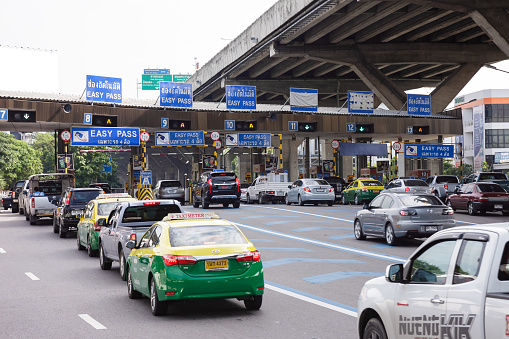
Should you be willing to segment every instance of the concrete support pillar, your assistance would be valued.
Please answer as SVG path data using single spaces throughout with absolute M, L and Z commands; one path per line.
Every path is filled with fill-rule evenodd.
M 288 171 L 288 181 L 293 182 L 297 180 L 299 176 L 298 159 L 298 147 L 302 142 L 303 139 L 283 139 L 283 169 Z
M 321 139 L 320 144 L 322 152 L 321 155 L 321 159 L 324 160 L 333 160 L 334 156 L 334 150 L 331 146 L 331 143 L 332 139 L 327 139 L 325 140 Z
M 353 170 L 353 157 L 351 156 L 338 156 L 338 162 L 341 162 L 341 168 L 339 172 L 339 176 L 340 176 L 346 180 L 347 180 L 348 176 L 351 175 L 355 175 L 354 171 Z
M 304 178 L 309 178 L 310 176 L 310 141 L 309 137 L 307 137 L 305 138 L 304 149 Z
M 398 156 L 398 171 L 396 176 L 400 177 L 405 176 L 406 176 L 406 168 L 404 152 L 402 151 L 403 152 L 399 152 L 397 158 Z M 402 150 L 404 150 L 404 144 L 402 144 Z
M 493 41 L 506 55 L 509 59 L 509 14 L 501 8 L 491 8 L 489 9 L 483 9 L 475 10 L 470 13 L 471 18 L 474 20 Z

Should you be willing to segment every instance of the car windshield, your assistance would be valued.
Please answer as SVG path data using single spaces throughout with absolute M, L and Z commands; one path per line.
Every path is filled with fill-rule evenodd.
M 160 221 L 170 213 L 181 213 L 181 210 L 179 206 L 174 204 L 165 204 L 161 205 L 153 205 L 133 206 L 127 207 L 123 215 L 122 223 L 133 223 L 151 221 Z
M 71 205 L 76 204 L 86 204 L 91 200 L 95 199 L 102 191 L 100 190 L 93 190 L 89 191 L 73 191 L 71 194 L 71 198 L 69 202 Z
M 408 186 L 427 186 L 429 185 L 425 182 L 421 180 L 415 180 L 409 179 L 411 180 L 404 180 L 405 185 Z
M 505 174 L 503 173 L 481 173 L 479 176 L 479 181 L 501 180 L 507 180 L 507 178 Z
M 384 185 L 380 182 L 376 180 L 364 180 L 366 181 L 361 181 L 361 183 L 365 186 L 382 186 Z
M 443 205 L 441 201 L 437 198 L 435 196 L 429 195 L 399 195 L 398 197 L 402 204 L 406 206 L 422 206 L 439 205 Z
M 246 244 L 247 242 L 238 229 L 233 226 L 225 225 L 212 225 L 208 226 L 200 226 L 182 227 L 170 228 L 169 231 L 170 243 L 172 247 L 209 245 L 228 244 Z
M 118 203 L 119 202 L 110 202 L 108 203 L 100 203 L 98 206 L 98 215 L 104 216 L 105 215 L 109 215 L 110 213 L 115 207 Z
M 484 193 L 489 192 L 495 192 L 504 193 L 506 192 L 500 185 L 496 184 L 479 184 L 478 187 L 479 191 Z
M 181 185 L 179 181 L 162 181 L 161 183 L 161 187 L 165 188 L 168 187 L 181 187 Z
M 455 176 L 440 176 L 436 178 L 436 182 L 440 184 L 441 183 L 459 183 L 459 181 L 457 177 Z
M 305 183 L 307 185 L 325 185 L 329 186 L 329 183 L 327 181 L 323 180 L 305 180 L 304 184 Z

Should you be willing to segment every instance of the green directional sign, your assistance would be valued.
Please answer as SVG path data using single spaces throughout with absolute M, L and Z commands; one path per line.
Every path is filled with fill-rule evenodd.
M 173 81 L 172 76 L 173 75 L 167 74 L 143 74 L 142 77 L 142 90 L 159 90 L 159 82 L 162 81 L 166 81 L 171 82 Z
M 176 75 L 173 75 L 173 82 L 184 82 L 191 77 L 191 74 L 180 74 Z

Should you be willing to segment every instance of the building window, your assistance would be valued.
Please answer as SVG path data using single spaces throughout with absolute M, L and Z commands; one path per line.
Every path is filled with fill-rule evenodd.
M 485 129 L 486 143 L 486 148 L 509 148 L 509 130 L 507 129 L 487 129 L 486 131 Z
M 488 123 L 505 122 L 509 122 L 509 104 L 488 104 L 486 105 L 485 106 L 485 122 Z

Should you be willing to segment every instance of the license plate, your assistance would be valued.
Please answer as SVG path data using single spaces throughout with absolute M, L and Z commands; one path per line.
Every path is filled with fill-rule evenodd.
M 375 193 L 379 193 L 379 190 L 374 190 L 371 192 Z
M 322 189 L 316 189 L 317 192 L 323 192 L 326 190 Z
M 208 271 L 228 270 L 228 260 L 207 260 L 209 261 L 205 261 L 205 270 Z
M 83 210 L 71 210 L 71 215 L 73 215 L 82 214 L 83 212 Z
M 426 226 L 425 229 L 426 232 L 434 232 L 438 231 L 438 226 Z
M 497 209 L 503 209 L 503 205 L 494 205 L 494 208 Z
M 226 185 L 222 185 L 221 187 L 220 185 L 220 189 L 227 189 L 230 187 Z
M 277 191 L 277 195 L 279 196 L 283 196 L 284 194 L 284 192 L 282 191 Z

